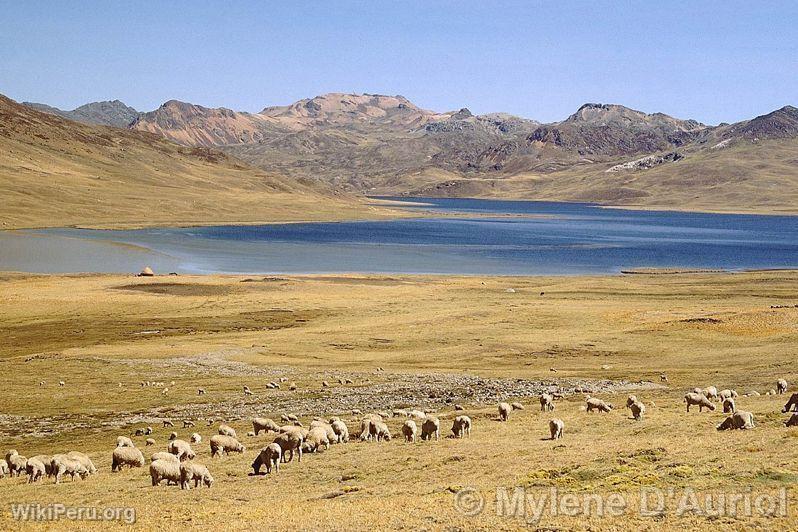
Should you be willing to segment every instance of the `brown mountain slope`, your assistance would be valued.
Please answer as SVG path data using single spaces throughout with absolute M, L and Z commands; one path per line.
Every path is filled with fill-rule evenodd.
M 0 223 L 3 228 L 79 225 L 111 227 L 208 223 L 347 219 L 379 216 L 359 200 L 322 193 L 297 181 L 253 168 L 225 154 L 204 148 L 179 146 L 150 133 L 81 124 L 24 106 L 0 95 Z

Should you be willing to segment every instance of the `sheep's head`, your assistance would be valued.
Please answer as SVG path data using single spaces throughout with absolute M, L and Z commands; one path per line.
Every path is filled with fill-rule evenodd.
M 204 475 L 203 480 L 204 483 L 209 489 L 214 481 L 213 477 L 208 473 L 209 474 Z

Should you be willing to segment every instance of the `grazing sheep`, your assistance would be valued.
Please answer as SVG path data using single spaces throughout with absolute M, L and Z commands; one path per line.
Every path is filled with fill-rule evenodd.
M 588 396 L 586 399 L 586 411 L 591 412 L 595 410 L 606 413 L 609 412 L 613 409 L 613 405 L 602 400 Z
M 421 440 L 431 440 L 433 436 L 437 442 L 440 438 L 440 419 L 430 416 L 422 423 L 421 430 Z
M 788 421 L 785 422 L 785 426 L 788 427 L 798 426 L 798 414 L 792 414 Z M 1 463 L 0 466 L 2 465 Z M 1 474 L 0 477 L 2 476 Z
M 82 479 L 88 478 L 90 471 L 79 461 L 66 455 L 60 454 L 52 456 L 51 463 L 51 467 L 52 473 L 55 477 L 55 483 L 59 485 L 61 478 L 65 475 L 69 475 L 73 481 L 76 474 Z
M 361 424 L 360 441 L 367 441 L 371 439 L 376 433 L 375 423 L 382 422 L 382 418 L 375 414 L 370 414 L 361 419 Z
M 418 429 L 415 421 L 408 419 L 403 425 L 401 430 L 405 440 L 409 442 L 414 443 L 416 440 Z
M 362 415 L 362 410 L 358 409 L 354 409 L 351 411 L 352 415 Z
M 171 453 L 167 452 L 157 452 L 152 454 L 150 460 L 151 462 L 155 462 L 157 460 L 161 460 L 170 461 L 176 463 L 180 462 L 179 458 L 175 455 Z
M 272 442 L 276 444 L 281 448 L 283 463 L 293 461 L 295 451 L 298 455 L 298 461 L 301 462 L 302 454 L 302 445 L 304 442 L 305 436 L 299 431 L 290 431 L 279 434 Z
M 63 387 L 64 385 L 65 387 L 65 383 L 62 379 L 60 382 L 59 380 L 59 386 Z
M 297 384 L 293 382 L 291 382 L 288 387 L 289 391 L 296 391 L 297 389 Z
M 133 442 L 130 438 L 123 436 L 118 436 L 117 439 L 116 447 L 135 447 L 134 443 Z
M 454 406 L 454 410 L 457 411 L 463 411 L 464 409 L 464 407 L 460 404 L 455 404 Z
M 788 386 L 788 382 L 784 379 L 779 379 L 777 382 L 777 391 L 778 395 L 786 393 Z
M 634 420 L 638 421 L 642 420 L 643 415 L 646 409 L 645 405 L 642 402 L 636 401 L 629 406 Z
M 525 410 L 525 408 L 521 403 L 517 402 L 513 402 L 512 404 L 511 402 L 511 408 L 514 410 Z
M 211 457 L 220 456 L 234 452 L 243 453 L 247 448 L 239 442 L 236 438 L 228 435 L 217 434 L 210 438 Z
M 310 429 L 319 428 L 323 428 L 326 433 L 328 441 L 332 444 L 338 443 L 338 437 L 331 425 L 329 423 L 322 421 L 313 421 L 310 425 Z
M 544 393 L 539 397 L 540 405 L 540 410 L 545 412 L 546 411 L 553 411 L 555 408 L 554 401 L 554 397 L 550 394 Z
M 661 373 L 660 376 L 660 382 L 668 382 L 668 378 L 666 374 L 665 373 Z
M 389 418 L 392 416 L 387 412 L 383 411 L 381 411 L 377 413 L 377 414 L 384 419 Z
M 322 381 L 321 386 L 327 388 L 325 387 L 329 387 L 329 385 L 328 381 Z
M 710 400 L 714 401 L 718 399 L 718 391 L 716 387 L 714 386 L 710 386 L 708 387 L 702 391 L 705 397 Z
M 560 419 L 552 419 L 549 423 L 550 434 L 552 440 L 560 439 L 562 437 L 564 426 L 564 422 Z
M 783 408 L 782 413 L 786 413 L 790 411 L 790 410 L 794 411 L 798 411 L 798 393 L 793 393 Z
M 689 413 L 690 406 L 696 405 L 699 406 L 699 412 L 703 411 L 703 408 L 707 408 L 712 411 L 715 411 L 715 406 L 705 395 L 697 393 L 692 392 L 688 393 L 684 396 L 684 401 L 687 405 L 687 412 Z
M 190 484 L 193 480 L 195 489 L 203 483 L 206 487 L 210 488 L 214 480 L 206 466 L 193 462 L 180 463 L 180 481 L 181 489 L 191 489 Z
M 345 384 L 353 384 L 353 380 L 351 378 L 347 378 L 346 380 L 345 378 Z
M 218 434 L 221 435 L 229 436 L 233 438 L 237 438 L 237 435 L 235 430 L 231 427 L 225 424 L 221 424 L 218 429 Z
M 19 454 L 16 450 L 12 449 L 6 455 L 6 462 L 9 468 L 10 477 L 19 476 L 26 471 L 27 458 Z
M 335 419 L 331 421 L 331 426 L 337 438 L 338 443 L 345 443 L 349 441 L 349 433 L 347 425 L 341 419 Z
M 26 471 L 28 478 L 27 483 L 33 483 L 43 478 L 47 473 L 45 463 L 38 457 L 32 457 L 27 460 L 26 465 Z
M 315 453 L 323 446 L 328 450 L 330 446 L 330 442 L 325 428 L 321 426 L 311 428 L 302 446 L 302 452 Z
M 248 386 L 245 385 L 243 388 L 243 391 L 245 395 L 249 396 L 253 395 L 253 393 Z
M 734 390 L 730 389 L 723 389 L 725 390 L 721 390 L 718 394 L 719 399 L 722 401 L 728 398 L 730 399 L 734 399 L 738 397 L 738 393 Z
M 504 402 L 500 402 L 498 406 L 499 417 L 501 421 L 507 421 L 509 417 L 510 413 L 512 409 L 510 405 Z
M 694 387 L 691 391 L 691 393 L 703 394 L 703 389 L 699 387 Z
M 0 478 L 4 478 L 5 476 L 10 475 L 10 471 L 9 466 L 6 460 L 4 459 L 0 459 Z
M 299 421 L 298 416 L 294 414 L 288 414 L 287 417 L 289 421 L 295 422 Z
M 181 463 L 164 460 L 156 460 L 151 463 L 149 467 L 150 477 L 151 475 L 152 486 L 156 486 L 165 479 L 168 484 L 174 484 L 176 485 L 181 483 Z
M 113 451 L 112 458 L 112 472 L 120 471 L 125 465 L 131 468 L 136 467 L 141 467 L 144 465 L 145 461 L 144 457 L 140 450 L 134 447 L 118 447 Z
M 168 438 L 169 441 L 173 441 L 177 439 L 178 438 L 178 434 L 175 432 L 171 432 Z
M 279 427 L 272 419 L 266 418 L 261 418 L 260 417 L 252 419 L 253 430 L 256 436 L 262 431 L 269 432 L 279 432 Z
M 453 422 L 452 431 L 455 438 L 462 438 L 466 436 L 470 437 L 471 427 L 472 423 L 470 417 L 464 415 L 460 415 L 455 418 Z
M 151 438 L 147 438 L 145 441 L 145 446 L 151 446 L 156 444 L 156 443 L 155 439 Z
M 197 391 L 197 395 L 204 395 L 206 394 L 206 390 L 203 388 L 198 388 Z
M 723 413 L 733 413 L 736 411 L 736 407 L 734 399 L 730 397 L 726 397 L 728 398 L 723 399 L 722 405 Z
M 260 474 L 260 469 L 261 465 L 265 466 L 267 475 L 271 473 L 273 468 L 277 472 L 279 472 L 280 466 L 279 466 L 282 455 L 282 450 L 279 444 L 273 443 L 261 449 L 258 455 L 253 462 L 252 466 L 255 475 Z
M 174 427 L 174 423 L 170 420 L 163 420 L 163 426 L 164 428 L 169 427 Z
M 202 439 L 201 435 L 200 434 L 195 432 L 190 437 L 190 443 L 193 444 L 197 444 L 201 443 Z
M 388 427 L 386 423 L 379 421 L 381 422 L 376 422 L 373 426 L 375 432 L 373 435 L 377 442 L 382 441 L 390 441 L 392 436 Z
M 183 440 L 176 439 L 170 442 L 167 449 L 169 453 L 177 456 L 180 461 L 191 460 L 195 458 L 196 454 L 191 447 L 189 443 Z
M 81 452 L 76 451 L 72 451 L 66 454 L 67 457 L 80 463 L 87 471 L 89 475 L 97 474 L 97 469 L 89 457 L 85 454 Z
M 422 421 L 427 417 L 426 413 L 420 410 L 416 409 L 410 411 L 409 416 L 417 420 L 422 420 Z
M 195 424 L 193 421 L 187 420 L 183 420 L 182 423 L 183 428 L 190 428 L 195 426 Z
M 717 426 L 717 430 L 725 430 L 740 429 L 742 430 L 755 428 L 753 414 L 745 411 L 737 411 L 725 419 L 722 423 Z
M 626 408 L 631 408 L 631 405 L 638 401 L 637 397 L 634 395 L 630 395 L 627 397 L 626 404 Z
M 140 429 L 136 429 L 134 433 L 134 436 L 139 437 L 144 435 L 144 429 L 138 428 Z

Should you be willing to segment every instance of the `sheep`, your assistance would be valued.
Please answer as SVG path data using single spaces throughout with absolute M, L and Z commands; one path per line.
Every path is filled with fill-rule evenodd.
M 197 395 L 204 395 L 206 394 L 206 390 L 203 388 L 198 388 L 197 391 Z
M 178 438 L 178 434 L 175 432 L 171 432 L 168 438 L 169 441 L 173 441 L 177 439 Z
M 155 439 L 151 438 L 147 438 L 145 441 L 145 446 L 152 446 L 156 444 L 156 443 Z
M 328 440 L 331 444 L 338 443 L 338 439 L 337 435 L 332 427 L 329 423 L 322 421 L 313 421 L 310 425 L 311 429 L 318 428 L 322 428 L 325 430 Z
M 245 385 L 243 388 L 243 393 L 248 396 L 252 396 L 253 394 L 253 393 L 248 386 Z
M 462 438 L 466 436 L 470 437 L 471 427 L 472 423 L 470 417 L 464 415 L 460 415 L 455 418 L 453 422 L 452 431 L 455 438 Z
M 187 420 L 183 420 L 182 423 L 182 427 L 185 428 L 190 428 L 195 426 L 195 424 L 193 421 Z
M 180 481 L 181 489 L 191 489 L 190 482 L 194 480 L 194 488 L 200 487 L 201 483 L 210 488 L 214 480 L 206 466 L 193 462 L 188 462 L 186 463 L 181 463 L 179 467 L 180 471 Z
M 321 386 L 325 388 L 328 387 L 329 387 L 329 382 L 327 381 L 322 381 Z
M 162 480 L 167 480 L 167 484 L 180 484 L 182 479 L 180 463 L 164 460 L 156 460 L 150 464 L 149 468 L 152 484 L 152 486 L 157 486 Z
M 597 410 L 604 413 L 609 412 L 614 408 L 612 404 L 599 399 L 588 396 L 586 399 L 586 412 L 592 412 L 593 410 Z
M 501 421 L 507 421 L 509 417 L 511 410 L 511 406 L 505 402 L 501 402 L 498 406 L 499 416 Z
M 634 420 L 638 421 L 642 420 L 643 415 L 646 409 L 645 405 L 642 402 L 636 401 L 629 406 Z
M 389 413 L 384 411 L 381 411 L 376 414 L 378 415 L 384 419 L 389 418 L 391 417 L 391 413 L 390 415 Z
M 728 398 L 723 399 L 722 405 L 723 413 L 733 413 L 736 411 L 736 407 L 734 399 L 730 397 L 726 397 Z
M 736 390 L 728 389 L 723 389 L 725 390 L 721 390 L 718 394 L 719 399 L 722 401 L 728 398 L 729 399 L 734 399 L 738 397 L 739 396 Z
M 40 461 L 44 465 L 45 471 L 46 476 L 49 477 L 53 475 L 52 464 L 52 456 L 44 455 L 37 455 L 28 459 L 29 461 L 33 459 Z
M 58 384 L 62 387 L 65 386 L 65 381 L 61 380 L 60 380 Z
M 463 411 L 464 409 L 464 407 L 460 404 L 455 404 L 454 406 L 454 410 L 457 411 Z
M 703 394 L 703 389 L 699 387 L 694 387 L 691 391 L 691 393 Z
M 525 408 L 521 403 L 517 402 L 512 402 L 511 405 L 512 410 L 525 410 Z
M 45 463 L 38 457 L 32 457 L 27 460 L 26 465 L 26 472 L 28 476 L 27 483 L 33 483 L 43 478 L 47 473 Z
M 351 415 L 362 415 L 362 410 L 358 409 L 352 409 L 351 413 L 353 414 Z
M 786 413 L 790 411 L 790 410 L 794 411 L 798 411 L 798 393 L 793 393 L 783 408 L 782 413 Z
M 55 483 L 59 484 L 62 477 L 66 474 L 70 475 L 73 482 L 76 474 L 83 480 L 89 476 L 89 471 L 81 462 L 66 455 L 60 454 L 52 456 L 51 463 L 51 469 L 55 479 Z
M 27 458 L 19 454 L 16 450 L 12 449 L 6 455 L 5 459 L 8 465 L 11 478 L 12 477 L 19 476 L 26 471 Z
M 219 456 L 233 452 L 243 453 L 247 448 L 239 442 L 236 438 L 228 435 L 217 434 L 210 438 L 211 457 Z
M 117 439 L 116 447 L 135 447 L 134 443 L 133 442 L 130 438 L 123 436 L 118 436 Z
M 421 430 L 421 440 L 431 440 L 433 436 L 437 442 L 440 438 L 440 423 L 439 419 L 430 416 L 422 423 Z
M 141 467 L 144 465 L 145 461 L 144 457 L 140 450 L 134 447 L 117 447 L 112 454 L 112 472 L 121 471 L 122 467 L 126 465 L 131 468 L 136 467 Z
M 550 420 L 549 424 L 550 434 L 552 440 L 560 439 L 562 437 L 564 426 L 564 422 L 560 419 L 555 418 L 555 419 Z
M 323 426 L 318 426 L 311 429 L 302 445 L 302 451 L 305 452 L 312 453 L 317 452 L 322 445 L 327 449 L 329 449 L 330 443 L 327 432 Z
M 195 458 L 196 454 L 191 447 L 189 443 L 183 440 L 176 439 L 170 442 L 167 449 L 169 453 L 177 456 L 180 461 L 191 460 Z
M 170 461 L 176 463 L 180 463 L 179 458 L 175 455 L 171 453 L 161 451 L 163 452 L 157 452 L 151 455 L 150 462 L 154 462 L 158 460 Z
M 341 419 L 336 419 L 331 421 L 331 426 L 337 438 L 338 443 L 345 443 L 349 441 L 349 433 L 347 425 Z
M 163 426 L 164 428 L 169 427 L 174 427 L 174 423 L 170 420 L 163 420 Z
M 669 382 L 667 374 L 663 373 L 661 373 L 660 376 L 660 382 Z
M 375 423 L 382 422 L 382 417 L 375 414 L 370 414 L 361 419 L 361 426 L 360 441 L 367 441 L 371 439 L 376 433 Z
M 149 426 L 147 427 L 146 427 L 144 431 L 144 435 L 151 435 L 153 432 L 153 428 Z
M 745 411 L 736 411 L 715 428 L 719 431 L 723 430 L 738 429 L 743 430 L 755 428 L 753 414 Z
M 301 462 L 302 454 L 302 445 L 304 442 L 305 436 L 299 431 L 290 431 L 279 434 L 272 442 L 276 444 L 281 448 L 282 454 L 282 459 L 284 463 L 292 461 L 295 451 L 298 455 L 298 461 Z
M 712 401 L 714 401 L 718 399 L 718 391 L 716 387 L 714 386 L 710 386 L 703 390 L 703 392 L 704 396 L 708 399 Z
M 144 429 L 140 428 L 135 430 L 134 435 L 135 436 L 137 437 L 144 436 Z
M 269 432 L 279 432 L 279 427 L 272 419 L 266 418 L 261 418 L 260 417 L 252 419 L 253 430 L 256 436 L 262 431 Z
M 255 475 L 260 474 L 260 469 L 261 465 L 265 466 L 267 474 L 271 474 L 273 469 L 277 472 L 279 472 L 282 455 L 282 450 L 279 444 L 273 443 L 261 449 L 258 455 L 253 462 L 252 466 Z
M 777 381 L 777 394 L 781 395 L 782 394 L 786 393 L 788 386 L 788 384 L 786 380 L 782 378 Z
M 97 473 L 97 469 L 93 463 L 87 455 L 81 452 L 73 451 L 67 453 L 67 457 L 73 460 L 77 461 L 87 470 L 88 474 L 92 475 Z
M 287 417 L 289 421 L 295 422 L 299 421 L 298 416 L 297 416 L 294 414 L 288 414 Z
M 418 430 L 416 422 L 408 418 L 403 425 L 401 430 L 404 437 L 407 442 L 415 443 L 416 439 Z
M 787 427 L 798 426 L 798 414 L 792 414 L 789 420 L 785 422 L 785 426 Z M 3 476 L 1 475 L 0 475 L 1 478 Z M 2 465 L 1 463 L 0 466 Z
M 635 395 L 630 395 L 627 397 L 626 404 L 626 408 L 631 408 L 632 404 L 633 404 L 639 401 Z
M 703 408 L 707 408 L 712 411 L 715 411 L 715 406 L 705 395 L 692 392 L 688 393 L 684 396 L 684 401 L 687 405 L 687 412 L 689 413 L 690 406 L 697 405 L 699 406 L 699 412 L 703 411 Z
M 553 395 L 546 393 L 542 393 L 539 399 L 540 405 L 540 410 L 545 412 L 548 411 L 553 411 L 555 408 Z
M 6 460 L 4 459 L 0 459 L 0 479 L 5 477 L 6 475 L 10 475 L 10 471 L 9 466 Z
M 237 439 L 237 435 L 235 430 L 231 427 L 225 424 L 221 424 L 218 429 L 218 434 L 221 435 L 232 437 Z
M 423 421 L 426 417 L 426 413 L 420 410 L 415 409 L 410 411 L 409 416 L 418 420 L 422 420 Z
M 194 432 L 190 437 L 190 443 L 193 444 L 197 444 L 201 443 L 202 439 L 202 436 L 198 433 Z
M 375 431 L 374 436 L 376 441 L 390 441 L 392 436 L 388 427 L 385 423 L 380 421 L 375 423 L 373 427 Z

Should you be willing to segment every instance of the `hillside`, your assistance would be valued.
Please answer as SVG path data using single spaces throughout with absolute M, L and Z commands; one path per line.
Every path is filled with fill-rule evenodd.
M 116 227 L 207 223 L 355 219 L 383 215 L 360 200 L 332 194 L 271 172 L 256 169 L 226 154 L 206 148 L 180 146 L 150 133 L 78 123 L 22 105 L 0 95 L 0 222 L 2 229 L 70 225 Z

